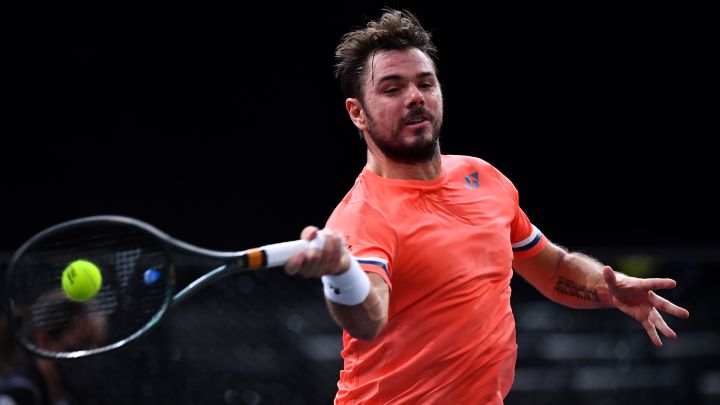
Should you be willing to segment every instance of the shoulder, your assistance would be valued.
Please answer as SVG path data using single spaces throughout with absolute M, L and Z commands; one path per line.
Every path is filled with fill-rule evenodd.
M 517 192 L 511 180 L 497 168 L 487 161 L 477 157 L 462 155 L 443 155 L 442 157 L 443 167 L 447 173 L 451 174 L 458 171 L 471 169 L 478 172 L 478 174 L 484 177 L 496 179 L 502 186 L 504 188 L 512 192 Z
M 370 200 L 363 198 L 348 198 L 346 197 L 335 209 L 327 221 L 327 226 L 333 229 L 344 230 L 361 226 L 366 228 L 371 227 L 389 227 L 390 222 L 380 209 Z
M 369 240 L 377 242 L 381 238 L 384 244 L 394 243 L 397 238 L 397 230 L 383 208 L 383 195 L 377 195 L 387 191 L 382 189 L 374 190 L 372 185 L 368 185 L 361 174 L 353 187 L 336 207 L 326 222 L 327 227 L 341 232 L 347 236 L 352 236 L 357 240 Z
M 386 202 L 387 198 L 388 189 L 374 184 L 363 172 L 357 178 L 353 186 L 346 194 L 331 214 L 328 224 L 332 222 L 345 221 L 354 221 L 358 219 L 376 222 L 381 221 L 388 221 L 383 212 L 382 205 Z
M 502 174 L 497 168 L 487 161 L 477 157 L 464 155 L 442 155 L 442 162 L 443 168 L 447 171 L 453 171 L 470 167 L 476 170 L 485 172 Z

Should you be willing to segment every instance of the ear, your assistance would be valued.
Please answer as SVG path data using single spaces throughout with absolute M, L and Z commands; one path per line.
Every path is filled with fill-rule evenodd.
M 366 128 L 366 117 L 363 109 L 361 104 L 359 100 L 355 98 L 348 98 L 345 102 L 345 106 L 350 118 L 354 124 L 360 131 L 364 131 Z

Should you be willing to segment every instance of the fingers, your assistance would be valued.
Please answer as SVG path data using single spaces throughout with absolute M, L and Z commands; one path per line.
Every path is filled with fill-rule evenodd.
M 689 318 L 689 311 L 677 305 L 676 305 L 664 298 L 659 296 L 653 292 L 650 292 L 649 295 L 650 303 L 658 309 L 662 311 L 677 317 L 682 318 Z
M 641 321 L 642 324 L 652 343 L 657 347 L 661 347 L 663 344 L 658 333 L 658 331 L 667 338 L 676 339 L 677 335 L 675 331 L 667 325 L 667 324 L 656 308 L 652 308 L 649 312 L 646 318 Z
M 651 317 L 652 317 L 651 321 L 660 332 L 665 336 L 672 339 L 676 339 L 677 335 L 667 324 L 660 314 L 655 310 Z
M 622 281 L 622 287 L 630 287 L 641 288 L 647 290 L 671 289 L 677 286 L 677 284 L 675 280 L 668 278 L 650 278 L 646 279 L 631 277 L 625 277 Z M 618 283 L 617 276 L 611 267 L 607 266 L 602 269 L 603 276 L 610 289 L 618 288 Z
M 662 343 L 657 332 L 659 331 L 666 337 L 672 339 L 676 339 L 677 335 L 674 330 L 671 329 L 656 309 L 653 309 L 650 313 L 647 319 L 642 322 L 643 326 L 648 334 L 653 344 L 657 347 L 661 347 Z
M 662 343 L 656 329 L 655 324 L 648 319 L 642 321 L 642 324 L 646 331 L 652 343 L 657 347 L 662 347 Z
M 675 280 L 667 278 L 651 278 L 649 279 L 637 279 L 638 287 L 648 290 L 669 289 L 676 287 L 677 284 Z
M 297 254 L 292 257 L 286 262 L 285 266 L 285 272 L 289 275 L 294 275 L 299 273 L 303 267 L 303 266 L 306 261 L 308 250 Z M 302 230 L 301 235 L 301 239 L 306 240 L 311 240 L 315 239 L 319 231 L 318 227 L 312 226 L 307 226 Z
M 658 331 L 664 336 L 673 340 L 678 336 L 667 324 L 658 311 L 659 310 L 680 318 L 689 318 L 689 312 L 683 308 L 654 293 L 653 290 L 674 288 L 677 284 L 674 280 L 667 278 L 659 278 L 645 279 L 623 276 L 618 284 L 618 277 L 610 267 L 604 267 L 602 271 L 604 279 L 608 286 L 609 293 L 613 296 L 613 301 L 617 307 L 627 314 L 640 321 L 652 343 L 657 347 L 663 346 Z
M 341 259 L 344 254 L 344 246 L 342 243 L 342 234 L 328 229 L 319 231 L 317 227 L 308 226 L 301 232 L 301 238 L 307 240 L 314 240 L 321 231 L 324 239 L 324 244 L 320 247 L 312 247 L 305 251 L 297 254 L 288 261 L 285 266 L 286 273 L 290 275 L 299 275 L 305 278 L 315 277 L 319 277 L 326 274 L 335 274 L 342 270 L 340 265 Z
M 344 253 L 344 245 L 340 244 L 342 239 L 340 233 L 326 230 L 324 234 L 326 239 L 322 251 L 322 259 L 320 260 L 323 266 L 331 270 L 331 274 L 336 273 L 338 269 L 341 255 Z
M 294 275 L 298 273 L 304 261 L 305 257 L 305 252 L 301 252 L 296 254 L 289 259 L 286 263 L 284 267 L 285 271 L 288 275 Z

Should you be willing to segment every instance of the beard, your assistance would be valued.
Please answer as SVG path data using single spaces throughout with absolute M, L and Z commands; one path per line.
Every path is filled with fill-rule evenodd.
M 366 109 L 365 111 L 368 121 L 367 130 L 370 137 L 384 155 L 395 162 L 405 164 L 413 164 L 430 162 L 439 155 L 439 140 L 442 121 L 437 121 L 435 116 L 423 108 L 419 107 L 409 112 L 403 119 L 399 120 L 398 124 L 392 129 L 389 137 L 382 136 L 377 129 L 376 122 Z M 406 121 L 405 117 L 422 114 L 427 116 L 431 125 L 432 137 L 429 139 L 425 139 L 426 128 L 418 128 L 415 133 L 416 141 L 410 144 L 403 143 L 400 133 L 404 126 Z

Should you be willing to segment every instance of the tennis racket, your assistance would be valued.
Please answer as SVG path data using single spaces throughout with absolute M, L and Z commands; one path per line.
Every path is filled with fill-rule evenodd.
M 235 252 L 226 252 L 204 249 L 173 238 L 155 227 L 136 219 L 119 216 L 95 216 L 76 219 L 53 226 L 32 237 L 19 248 L 11 260 L 7 276 L 7 311 L 15 337 L 25 348 L 38 355 L 51 358 L 77 358 L 101 353 L 121 347 L 147 333 L 158 323 L 169 308 L 184 300 L 205 286 L 235 272 L 281 266 L 296 253 L 324 243 L 317 238 L 311 242 L 300 240 L 268 245 L 258 248 Z M 82 301 L 72 300 L 62 287 L 62 272 L 68 265 L 78 259 L 92 262 L 101 271 L 102 281 L 99 291 L 89 299 Z M 179 291 L 175 293 L 176 265 L 179 261 L 183 264 L 193 263 L 206 265 L 212 269 Z

